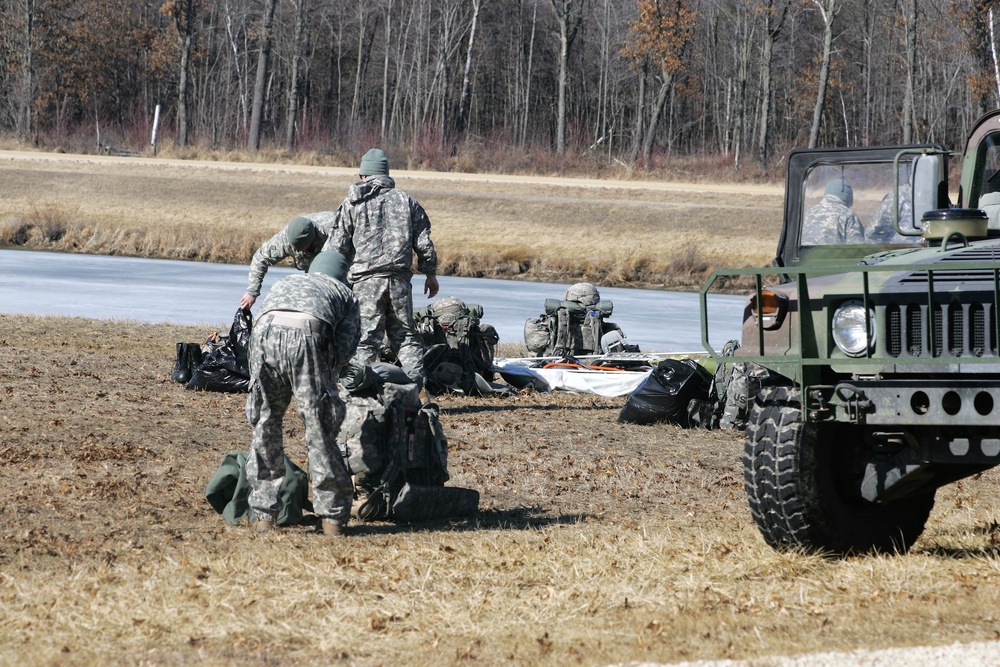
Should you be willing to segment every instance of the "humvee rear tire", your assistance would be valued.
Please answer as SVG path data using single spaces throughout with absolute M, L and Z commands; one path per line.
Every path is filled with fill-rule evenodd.
M 766 542 L 777 549 L 803 548 L 810 551 L 842 555 L 869 552 L 906 552 L 920 535 L 934 503 L 934 491 L 887 503 L 871 503 L 860 496 L 860 479 L 871 452 L 864 446 L 860 426 L 841 423 L 803 423 L 799 389 L 791 387 L 764 388 L 754 400 L 746 430 L 744 461 L 744 481 L 752 514 Z

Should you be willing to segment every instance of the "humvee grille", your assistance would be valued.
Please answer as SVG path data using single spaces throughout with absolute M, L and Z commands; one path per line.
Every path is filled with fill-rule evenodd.
M 947 349 L 947 355 L 956 357 L 993 355 L 997 353 L 995 312 L 992 303 L 950 304 L 935 304 L 933 322 L 929 321 L 930 307 L 922 303 L 890 304 L 885 307 L 885 352 L 892 357 L 941 357 Z
M 907 349 L 910 356 L 919 356 L 922 348 L 922 339 L 923 329 L 921 325 L 922 321 L 922 316 L 920 306 L 911 306 L 907 308 L 907 320 L 910 324 L 907 334 Z

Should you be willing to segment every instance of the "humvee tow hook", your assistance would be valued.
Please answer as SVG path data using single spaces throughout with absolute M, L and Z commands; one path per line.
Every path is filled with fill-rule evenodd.
M 863 415 L 870 410 L 873 406 L 872 402 L 865 396 L 864 392 L 847 383 L 840 383 L 835 388 L 835 393 L 848 415 L 850 422 L 856 424 L 861 424 L 864 420 Z

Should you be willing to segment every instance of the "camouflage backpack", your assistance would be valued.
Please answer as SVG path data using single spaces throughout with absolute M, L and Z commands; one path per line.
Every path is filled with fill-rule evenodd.
M 688 408 L 689 418 L 693 426 L 699 426 L 707 429 L 742 430 L 746 427 L 753 398 L 767 382 L 769 374 L 765 368 L 748 362 L 720 362 L 716 366 L 709 401 L 692 401 Z M 738 340 L 729 340 L 720 351 L 724 357 L 733 357 L 740 346 Z
M 493 383 L 494 377 L 493 364 L 499 337 L 494 327 L 481 322 L 483 308 L 476 304 L 467 304 L 456 297 L 443 297 L 426 308 L 416 310 L 414 314 L 416 329 L 422 336 L 426 349 L 424 361 L 428 390 L 434 394 L 457 393 L 469 395 L 480 395 L 509 393 Z
M 447 467 L 448 450 L 447 439 L 441 426 L 437 406 L 433 404 L 421 405 L 417 385 L 410 382 L 401 369 L 391 364 L 377 363 L 347 378 L 346 414 L 337 437 L 341 452 L 360 494 L 366 501 L 358 508 L 357 516 L 361 521 L 384 520 L 408 521 L 459 516 L 474 513 L 478 506 L 478 491 L 443 486 L 449 479 Z
M 578 283 L 568 288 L 563 300 L 545 299 L 544 312 L 537 318 L 527 320 L 524 329 L 525 344 L 529 351 L 536 356 L 556 357 L 590 355 L 603 353 L 601 342 L 603 337 L 610 332 L 617 332 L 623 340 L 624 335 L 619 326 L 606 320 L 613 313 L 613 302 L 601 299 L 598 289 L 591 283 Z

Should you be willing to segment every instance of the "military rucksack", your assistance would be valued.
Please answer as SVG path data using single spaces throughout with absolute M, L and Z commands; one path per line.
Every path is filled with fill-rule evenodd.
M 709 399 L 702 401 L 691 401 L 689 408 L 689 416 L 692 426 L 709 429 L 742 430 L 746 427 L 753 399 L 768 381 L 769 373 L 764 367 L 748 362 L 731 361 L 727 362 L 720 360 L 716 366 Z M 733 357 L 740 345 L 738 340 L 730 340 L 723 346 L 721 353 L 723 357 Z
M 427 378 L 427 389 L 434 394 L 457 393 L 469 395 L 490 395 L 510 393 L 510 388 L 492 383 L 495 377 L 493 366 L 499 336 L 494 327 L 481 322 L 483 307 L 477 304 L 468 304 L 455 297 L 445 297 L 433 302 L 430 306 L 414 311 L 415 326 L 425 345 L 424 365 Z
M 361 379 L 351 378 L 352 387 L 345 397 L 347 410 L 337 439 L 344 459 L 364 502 L 357 512 L 359 520 L 390 520 L 405 521 L 462 516 L 474 513 L 478 507 L 478 491 L 443 486 L 449 479 L 447 467 L 448 450 L 446 437 L 441 426 L 437 406 L 433 404 L 421 405 L 418 388 L 397 366 L 377 362 L 366 370 Z
M 590 355 L 610 352 L 602 348 L 602 340 L 610 333 L 615 332 L 616 345 L 623 349 L 613 351 L 638 351 L 637 347 L 622 344 L 625 337 L 619 326 L 607 320 L 613 312 L 613 302 L 601 299 L 598 289 L 591 283 L 578 283 L 568 288 L 564 299 L 546 299 L 543 313 L 537 318 L 527 319 L 524 328 L 525 347 L 535 356 L 556 357 Z

